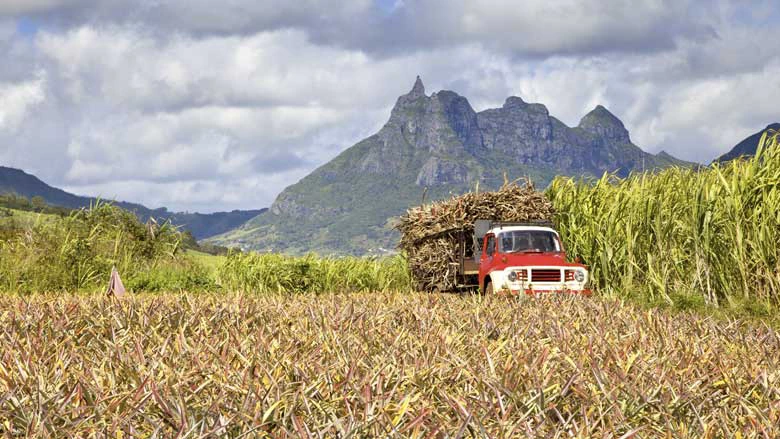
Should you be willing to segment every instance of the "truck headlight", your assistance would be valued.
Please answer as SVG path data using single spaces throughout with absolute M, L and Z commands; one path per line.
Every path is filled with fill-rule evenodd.
M 514 271 L 510 271 L 508 275 L 508 280 L 512 282 L 515 282 L 517 279 L 517 273 Z
M 584 282 L 585 278 L 585 274 L 583 271 L 578 270 L 574 272 L 574 280 L 580 283 Z

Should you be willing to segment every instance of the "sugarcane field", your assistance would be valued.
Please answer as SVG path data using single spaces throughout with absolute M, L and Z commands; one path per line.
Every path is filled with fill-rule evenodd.
M 148 439 L 265 438 L 355 438 L 780 439 L 780 100 L 779 8 L 773 1 L 659 2 L 394 0 L 352 1 L 5 1 L 0 6 L 0 241 L 0 439 L 35 438 Z

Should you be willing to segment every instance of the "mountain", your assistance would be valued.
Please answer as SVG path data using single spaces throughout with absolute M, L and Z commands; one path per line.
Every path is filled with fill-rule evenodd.
M 633 144 L 623 123 L 605 108 L 600 105 L 583 117 L 578 126 L 571 128 L 552 116 L 543 104 L 527 103 L 518 97 L 509 97 L 502 107 L 475 112 L 466 98 L 447 90 L 427 95 L 419 76 L 411 91 L 399 97 L 386 124 L 375 134 L 359 142 L 281 193 L 267 212 L 251 220 L 235 231 L 213 238 L 212 242 L 263 251 L 342 253 L 356 254 L 379 253 L 394 249 L 398 238 L 391 226 L 392 218 L 421 201 L 438 199 L 470 190 L 498 188 L 506 175 L 512 178 L 530 176 L 538 187 L 545 187 L 555 175 L 601 175 L 605 170 L 625 175 L 634 170 L 663 168 L 674 165 L 691 166 L 665 153 L 651 155 Z
M 173 223 L 191 232 L 196 239 L 202 239 L 217 235 L 239 227 L 247 221 L 263 213 L 268 209 L 211 213 L 211 214 L 169 212 L 166 208 L 150 209 L 142 205 L 120 201 L 113 204 L 134 212 L 143 222 L 153 217 L 159 221 L 169 220 Z M 36 177 L 18 169 L 0 166 L 0 193 L 12 193 L 30 198 L 40 195 L 48 204 L 70 208 L 77 208 L 86 207 L 95 202 L 96 198 L 78 196 L 48 185 Z
M 769 125 L 764 129 L 746 138 L 739 143 L 727 153 L 714 160 L 716 162 L 726 162 L 742 156 L 751 156 L 755 154 L 761 137 L 766 130 L 780 131 L 780 123 L 774 123 Z

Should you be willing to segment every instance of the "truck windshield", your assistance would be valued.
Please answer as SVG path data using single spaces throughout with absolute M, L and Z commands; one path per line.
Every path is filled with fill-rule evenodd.
M 500 233 L 501 253 L 526 252 L 558 252 L 560 249 L 554 233 L 548 231 L 534 230 L 519 230 Z

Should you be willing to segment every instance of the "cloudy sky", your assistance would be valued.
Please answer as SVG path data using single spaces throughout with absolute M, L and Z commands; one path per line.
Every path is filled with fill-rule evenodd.
M 141 202 L 149 206 L 202 212 L 268 206 L 280 191 L 383 125 L 397 96 L 410 90 L 416 75 L 421 75 L 429 92 L 449 88 L 467 97 L 476 111 L 500 105 L 509 94 L 546 104 L 552 114 L 571 126 L 597 104 L 603 104 L 624 121 L 636 144 L 651 152 L 665 150 L 683 159 L 708 162 L 748 135 L 780 119 L 780 3 L 776 0 L 295 0 L 0 0 L 0 164 L 24 169 L 57 186 L 76 193 Z

